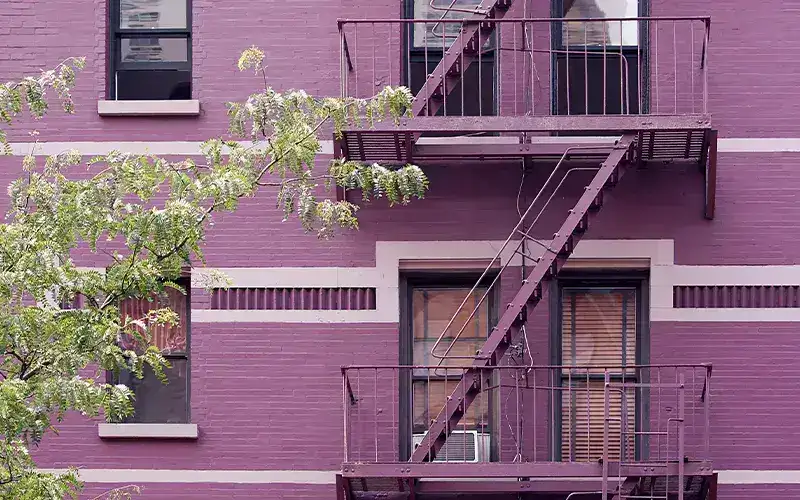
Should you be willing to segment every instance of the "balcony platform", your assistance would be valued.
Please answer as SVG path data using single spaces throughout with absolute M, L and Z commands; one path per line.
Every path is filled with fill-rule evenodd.
M 342 476 L 346 478 L 374 478 L 449 479 L 468 478 L 501 479 L 538 478 L 543 479 L 576 477 L 601 479 L 603 475 L 603 466 L 599 463 L 557 462 L 513 462 L 463 463 L 344 463 L 342 467 Z M 675 462 L 666 465 L 662 462 L 644 463 L 630 463 L 608 462 L 608 475 L 612 477 L 651 477 L 678 476 L 679 463 Z M 684 465 L 684 475 L 689 476 L 709 476 L 713 474 L 713 467 L 711 461 L 686 461 Z
M 340 155 L 350 159 L 371 162 L 423 163 L 455 158 L 470 159 L 513 159 L 521 157 L 540 159 L 561 156 L 566 148 L 572 146 L 586 147 L 599 144 L 586 136 L 608 136 L 611 129 L 617 133 L 638 132 L 638 155 L 642 161 L 668 161 L 681 160 L 699 162 L 705 160 L 704 149 L 708 147 L 712 121 L 708 115 L 574 115 L 570 116 L 494 116 L 472 117 L 468 116 L 403 118 L 396 123 L 388 120 L 369 126 L 347 128 L 336 142 Z M 501 136 L 541 135 L 546 133 L 581 134 L 570 138 L 572 142 L 553 144 L 538 143 L 510 144 L 467 144 L 447 141 L 454 136 L 468 136 L 480 133 Z M 452 136 L 439 138 L 440 144 L 421 143 L 420 135 L 432 133 Z M 602 150 L 596 154 L 602 156 Z

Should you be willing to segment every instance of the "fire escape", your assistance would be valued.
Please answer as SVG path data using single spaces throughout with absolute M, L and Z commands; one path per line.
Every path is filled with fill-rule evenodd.
M 503 311 L 481 349 L 473 355 L 458 354 L 452 347 L 476 311 L 465 300 L 433 348 L 436 366 L 351 366 L 342 368 L 343 385 L 345 461 L 337 481 L 337 495 L 341 500 L 440 498 L 518 498 L 716 500 L 716 477 L 709 457 L 711 365 L 649 365 L 619 366 L 549 366 L 508 362 L 534 308 L 541 302 L 547 281 L 555 279 L 627 170 L 677 164 L 695 164 L 706 194 L 700 216 L 714 218 L 717 134 L 707 113 L 709 17 L 567 18 L 529 18 L 510 0 L 483 0 L 480 6 L 460 9 L 461 15 L 424 19 L 339 20 L 343 96 L 368 97 L 385 85 L 409 84 L 417 92 L 410 118 L 347 129 L 335 141 L 335 154 L 349 159 L 390 164 L 434 165 L 488 161 L 531 165 L 549 170 L 541 187 L 482 276 L 497 283 L 501 276 L 520 281 L 508 256 L 520 257 L 530 264 L 516 294 Z M 403 426 L 399 400 L 412 373 L 444 376 L 453 382 L 446 396 L 434 404 L 441 409 L 426 432 L 404 447 L 397 429 Z M 550 239 L 534 237 L 546 211 L 576 182 L 585 183 Z M 493 432 L 485 441 L 466 426 L 465 415 L 490 399 L 492 403 Z M 587 411 L 590 406 L 601 413 L 599 424 L 569 430 L 566 439 L 555 428 L 565 412 Z M 611 39 L 622 40 L 629 24 L 648 36 L 648 46 L 625 50 Z M 485 99 L 484 85 L 493 86 L 493 98 Z M 591 26 L 604 26 L 599 41 Z M 580 43 L 563 43 L 566 36 Z

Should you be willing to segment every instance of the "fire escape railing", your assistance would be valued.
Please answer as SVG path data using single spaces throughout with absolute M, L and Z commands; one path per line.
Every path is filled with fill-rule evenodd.
M 698 16 L 609 18 L 480 18 L 472 19 L 344 19 L 338 21 L 341 55 L 341 94 L 346 97 L 367 98 L 386 85 L 411 85 L 421 103 L 415 106 L 419 116 L 536 116 L 601 114 L 695 115 L 708 113 L 708 93 L 710 18 Z M 633 30 L 638 42 L 629 46 L 621 42 Z M 594 91 L 602 94 L 596 108 L 590 110 Z M 553 86 L 561 104 L 553 106 Z M 432 99 L 442 101 L 435 106 L 423 104 Z M 602 37 L 598 37 L 597 25 L 602 26 Z M 441 100 L 442 91 L 451 98 Z M 436 64 L 446 57 L 448 64 Z M 493 101 L 487 110 L 486 100 Z M 569 42 L 562 43 L 568 33 Z
M 451 432 L 486 436 L 484 441 L 459 440 L 455 446 L 444 447 L 436 461 L 442 463 L 511 463 L 550 462 L 618 464 L 657 467 L 672 464 L 678 470 L 684 461 L 704 461 L 710 457 L 711 364 L 650 364 L 646 365 L 606 365 L 492 366 L 481 369 L 483 399 L 475 402 L 468 418 L 463 419 Z M 345 463 L 378 464 L 405 463 L 414 438 L 423 436 L 430 422 L 421 420 L 435 415 L 452 394 L 429 389 L 431 380 L 456 383 L 472 369 L 466 366 L 446 366 L 371 365 L 342 367 Z M 414 380 L 423 382 L 427 390 L 413 390 Z M 606 468 L 607 479 L 623 481 L 624 477 L 612 477 Z M 486 448 L 473 451 L 474 445 Z

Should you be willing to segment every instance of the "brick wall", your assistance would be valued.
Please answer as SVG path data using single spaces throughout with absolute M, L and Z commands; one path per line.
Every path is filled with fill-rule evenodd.
M 95 424 L 72 415 L 60 426 L 61 437 L 47 437 L 36 458 L 53 467 L 76 464 L 94 468 L 335 469 L 341 457 L 339 365 L 355 362 L 394 363 L 397 358 L 397 325 L 202 324 L 192 328 L 192 416 L 200 428 L 200 440 L 189 443 L 125 443 L 98 440 Z M 241 99 L 260 85 L 259 77 L 237 72 L 234 62 L 240 50 L 254 43 L 266 49 L 270 84 L 280 89 L 296 87 L 320 94 L 339 94 L 336 17 L 400 17 L 399 1 L 381 0 L 360 8 L 345 0 L 321 0 L 303 3 L 194 0 L 193 22 L 194 90 L 204 109 L 200 117 L 159 119 L 98 117 L 95 102 L 105 94 L 105 2 L 7 0 L 0 3 L 0 77 L 10 80 L 52 65 L 70 55 L 86 55 L 88 66 L 78 79 L 76 116 L 64 117 L 55 112 L 38 126 L 43 141 L 197 141 L 225 132 L 224 101 Z M 720 155 L 716 220 L 702 220 L 702 177 L 695 169 L 667 166 L 629 172 L 590 231 L 590 238 L 675 238 L 678 264 L 797 264 L 800 254 L 790 223 L 798 218 L 796 165 L 800 154 L 724 154 Z M 361 229 L 324 243 L 302 232 L 294 220 L 283 223 L 271 191 L 244 201 L 238 213 L 219 216 L 206 244 L 210 266 L 373 266 L 375 241 L 503 239 L 516 221 L 516 196 L 520 179 L 519 164 L 430 166 L 431 191 L 425 200 L 391 210 L 379 201 L 360 211 Z M 719 468 L 793 468 L 799 440 L 784 425 L 796 412 L 792 379 L 796 351 L 791 324 L 654 324 L 652 328 L 652 360 L 662 362 L 714 361 L 715 400 L 713 454 Z M 798 136 L 796 82 L 800 63 L 795 54 L 800 32 L 792 29 L 795 5 L 777 0 L 736 3 L 739 8 L 683 0 L 653 3 L 653 15 L 713 15 L 710 108 L 723 137 Z M 196 485 L 180 487 L 187 499 L 197 494 L 218 497 L 330 498 L 317 486 Z M 540 307 L 531 326 L 538 356 L 548 357 L 545 307 Z M 0 184 L 6 185 L 19 171 L 20 157 L 0 157 Z M 722 489 L 734 498 L 780 491 L 780 487 L 751 486 Z M 522 201 L 531 199 L 547 168 L 538 164 L 527 178 Z M 157 499 L 172 491 L 168 485 L 147 485 L 146 495 Z M 774 423 L 753 428 L 753 416 L 766 417 L 766 408 L 775 416 Z M 28 123 L 13 130 L 12 139 L 27 142 Z M 558 221 L 555 214 L 546 220 L 540 236 L 549 236 Z M 563 215 L 569 206 L 559 197 L 553 209 Z M 100 265 L 103 260 L 88 255 L 82 263 Z

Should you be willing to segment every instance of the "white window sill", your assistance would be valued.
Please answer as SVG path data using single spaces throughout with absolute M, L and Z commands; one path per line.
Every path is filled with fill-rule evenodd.
M 100 438 L 109 439 L 198 439 L 198 428 L 197 424 L 139 424 L 135 423 L 119 424 L 100 423 L 98 426 L 98 434 Z
M 97 104 L 98 106 L 98 114 L 101 116 L 198 116 L 200 113 L 200 104 L 199 100 L 99 100 Z

